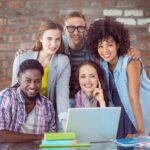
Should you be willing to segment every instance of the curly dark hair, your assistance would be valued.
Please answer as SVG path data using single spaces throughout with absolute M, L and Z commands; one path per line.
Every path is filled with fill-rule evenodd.
M 30 69 L 34 69 L 38 70 L 41 74 L 42 77 L 44 73 L 44 71 L 43 67 L 38 60 L 32 59 L 28 59 L 26 60 L 25 60 L 20 64 L 19 69 L 17 76 L 20 77 L 20 74 L 24 73 L 26 70 Z
M 103 89 L 104 99 L 107 107 L 108 105 L 108 100 L 107 89 L 107 85 L 105 80 L 103 79 L 105 79 L 104 74 L 104 70 L 96 63 L 92 61 L 85 61 L 81 63 L 78 67 L 75 73 L 75 77 L 74 81 L 75 85 L 74 92 L 76 93 L 80 90 L 81 90 L 79 82 L 79 72 L 81 67 L 85 65 L 87 65 L 91 66 L 96 69 L 100 83 L 101 83 L 101 88 Z
M 128 30 L 124 27 L 124 25 L 117 21 L 112 17 L 105 17 L 105 19 L 100 19 L 93 22 L 90 26 L 87 32 L 87 47 L 91 54 L 96 57 L 99 57 L 98 51 L 97 46 L 98 48 L 98 43 L 102 41 L 103 39 L 107 39 L 111 37 L 112 37 L 115 42 L 119 45 L 118 54 L 118 55 L 122 55 L 126 54 L 128 50 L 130 47 L 130 39 Z

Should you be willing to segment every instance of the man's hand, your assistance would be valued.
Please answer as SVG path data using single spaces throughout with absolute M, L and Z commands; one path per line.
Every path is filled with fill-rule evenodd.
M 61 121 L 62 127 L 65 132 L 66 129 L 66 119 L 62 119 Z
M 16 57 L 21 54 L 22 54 L 32 48 L 21 48 L 15 53 L 15 57 Z
M 128 51 L 127 55 L 134 59 L 142 58 L 141 57 L 141 55 L 140 50 L 138 50 L 134 48 L 130 48 Z

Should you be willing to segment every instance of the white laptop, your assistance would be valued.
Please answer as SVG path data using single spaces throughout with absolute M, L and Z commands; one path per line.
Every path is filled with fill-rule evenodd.
M 66 132 L 75 132 L 77 137 L 77 141 L 82 142 L 105 142 L 110 140 L 116 138 L 118 127 L 121 109 L 121 107 L 107 107 L 103 108 L 69 108 L 68 113 L 68 117 L 67 121 Z

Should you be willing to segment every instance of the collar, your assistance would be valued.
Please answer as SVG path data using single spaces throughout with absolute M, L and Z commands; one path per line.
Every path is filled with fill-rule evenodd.
M 89 100 L 91 102 L 95 101 L 94 100 L 94 99 L 93 95 L 90 99 L 88 96 L 83 90 L 81 90 L 81 94 L 83 97 L 84 95 L 86 99 L 84 100 Z
M 117 64 L 113 72 L 114 73 L 121 73 L 122 71 L 123 66 L 122 68 L 123 64 L 124 57 L 123 56 L 119 56 Z

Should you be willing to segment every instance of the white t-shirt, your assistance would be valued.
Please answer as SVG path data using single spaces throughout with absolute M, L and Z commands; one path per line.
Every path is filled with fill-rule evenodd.
M 35 108 L 28 114 L 27 114 L 25 123 L 22 125 L 21 130 L 22 133 L 28 133 L 32 134 L 36 132 L 34 132 L 35 120 Z

